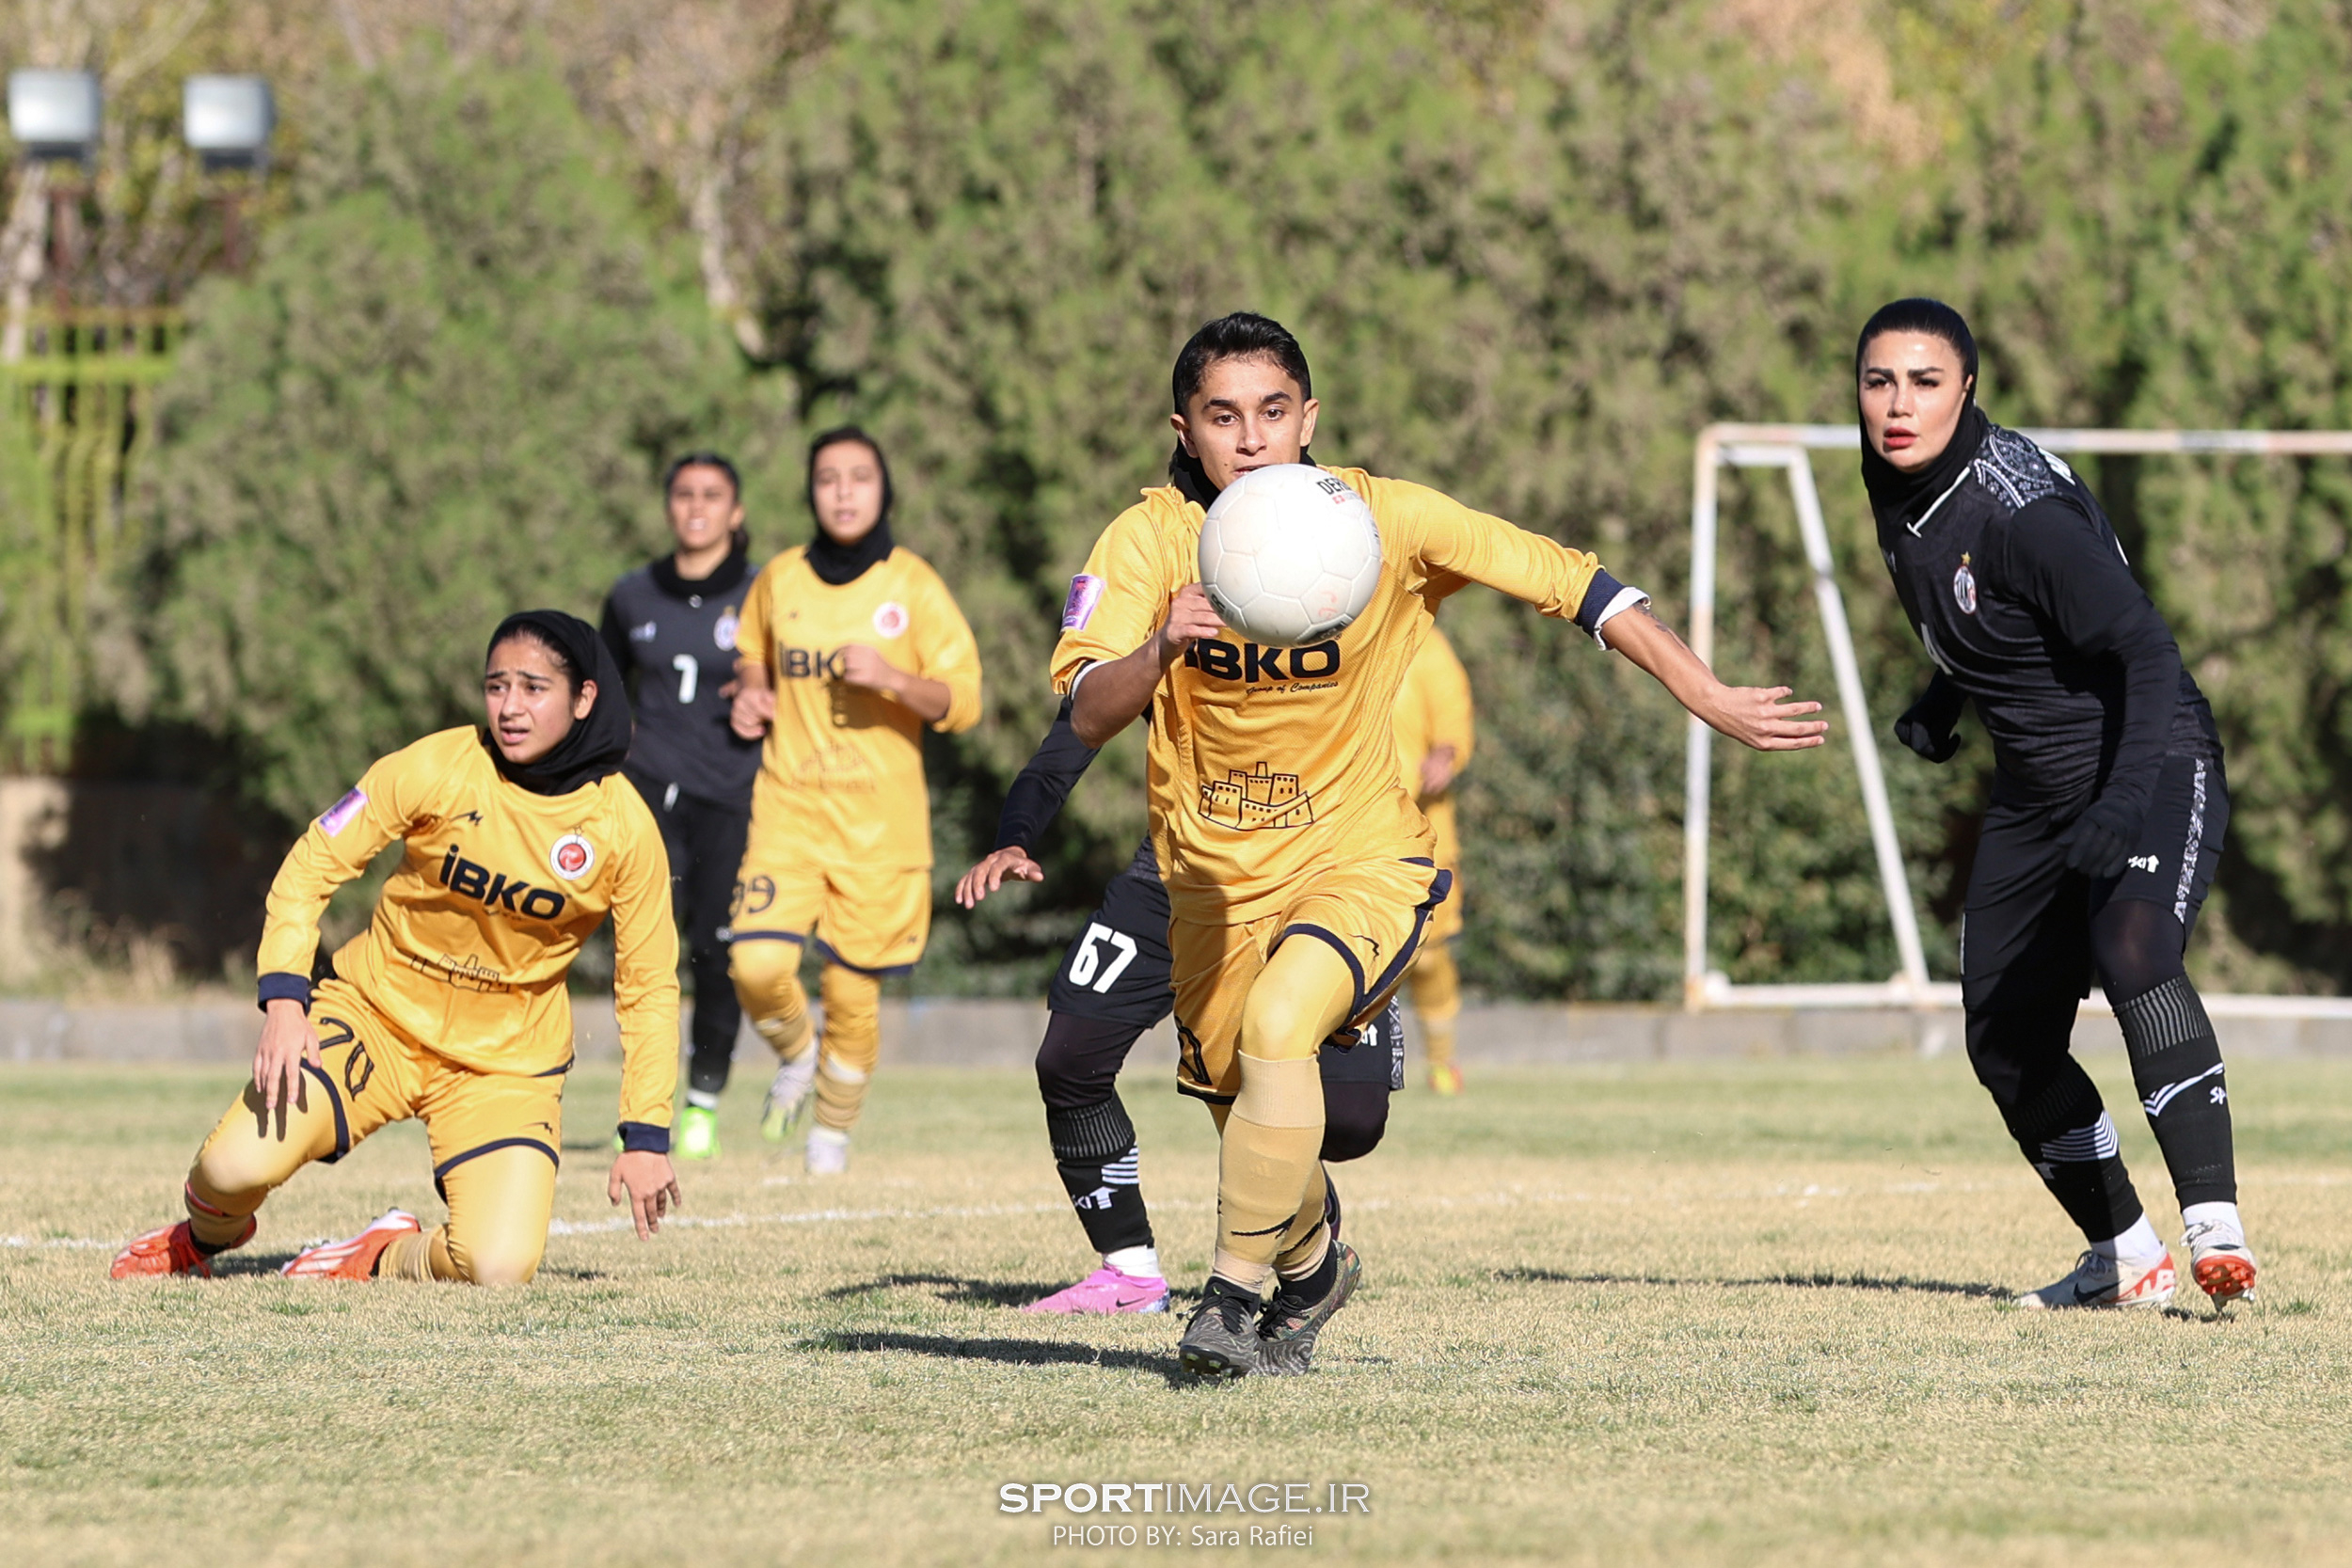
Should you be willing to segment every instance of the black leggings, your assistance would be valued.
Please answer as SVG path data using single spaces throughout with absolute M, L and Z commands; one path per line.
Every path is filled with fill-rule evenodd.
M 1133 1047 L 1148 1026 L 1054 1012 L 1035 1061 L 1041 1093 L 1047 1111 L 1078 1112 L 1117 1100 L 1117 1078 Z M 1321 1054 L 1326 1107 L 1326 1131 L 1321 1158 L 1328 1164 L 1359 1159 L 1375 1149 L 1384 1135 L 1391 1092 L 1385 1072 L 1375 1083 L 1345 1072 L 1346 1054 L 1327 1048 Z
M 723 933 L 729 919 L 735 881 L 741 863 L 750 822 L 749 802 L 736 808 L 681 793 L 671 796 L 668 787 L 631 772 L 629 776 L 644 797 L 661 831 L 670 863 L 675 919 L 684 930 L 693 990 L 690 1088 L 708 1094 L 721 1093 L 726 1084 L 742 1012 L 730 974 L 728 946 Z

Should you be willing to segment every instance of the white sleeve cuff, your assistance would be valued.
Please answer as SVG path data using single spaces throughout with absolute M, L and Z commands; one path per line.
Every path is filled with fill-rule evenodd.
M 1074 702 L 1080 686 L 1087 677 L 1099 665 L 1099 661 L 1089 660 L 1082 666 L 1073 676 L 1066 695 L 1071 700 Z
M 1635 587 L 1626 586 L 1621 588 L 1595 620 L 1593 633 L 1597 643 L 1605 650 L 1609 647 L 1604 635 L 1604 629 L 1609 621 L 1629 610 L 1651 603 L 1650 596 L 1645 592 Z

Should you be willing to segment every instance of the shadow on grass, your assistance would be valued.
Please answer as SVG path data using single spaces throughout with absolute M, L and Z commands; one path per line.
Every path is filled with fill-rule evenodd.
M 1184 1370 L 1174 1356 L 1061 1342 L 1004 1338 L 968 1338 L 892 1332 L 838 1331 L 822 1334 L 802 1342 L 798 1348 L 849 1354 L 895 1351 L 948 1359 L 1028 1367 L 1076 1366 L 1152 1372 L 1160 1375 L 1173 1388 L 1199 1386 L 1200 1380 Z
M 825 1300 L 841 1300 L 888 1289 L 935 1287 L 935 1298 L 950 1304 L 1021 1307 L 1061 1288 L 1054 1283 L 1013 1283 L 939 1275 L 893 1273 L 864 1282 L 842 1286 L 825 1292 Z
M 1576 1274 L 1542 1269 L 1520 1268 L 1496 1271 L 1493 1277 L 1503 1282 L 1679 1287 L 1703 1286 L 1734 1289 L 1777 1286 L 1797 1288 L 1949 1295 L 2000 1301 L 2012 1299 L 2014 1292 L 2003 1287 L 1981 1282 L 1956 1282 L 1899 1276 L 1890 1278 L 1859 1275 L 1786 1274 L 1750 1277 L 1701 1278 L 1601 1274 Z

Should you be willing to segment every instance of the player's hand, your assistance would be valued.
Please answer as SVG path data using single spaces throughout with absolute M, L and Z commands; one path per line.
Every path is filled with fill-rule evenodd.
M 253 1087 L 262 1099 L 265 1116 L 276 1115 L 278 1137 L 284 1136 L 288 1112 L 308 1110 L 304 1066 L 323 1068 L 318 1037 L 300 1003 L 281 997 L 268 1002 L 253 1065 Z
M 1898 740 L 1931 763 L 1946 763 L 1958 752 L 1961 742 L 1955 729 L 1966 698 L 1960 689 L 1939 673 L 1920 698 L 1894 722 L 1893 733 Z
M 772 688 L 748 681 L 739 681 L 731 700 L 730 727 L 735 735 L 748 740 L 760 739 L 765 736 L 775 713 L 776 698 Z
M 614 1206 L 621 1203 L 626 1191 L 638 1236 L 650 1241 L 671 1208 L 682 1207 L 682 1195 L 668 1155 L 645 1150 L 632 1150 L 620 1153 L 613 1162 L 608 1182 L 608 1198 Z
M 898 692 L 905 684 L 905 675 L 874 648 L 860 644 L 848 644 L 836 650 L 832 665 L 835 676 L 846 684 L 880 692 Z
M 1804 718 L 1821 711 L 1821 703 L 1791 700 L 1792 688 L 1739 688 L 1720 687 L 1703 718 L 1716 730 L 1757 751 L 1792 751 L 1822 746 L 1828 728 L 1827 721 Z
M 1172 598 L 1168 615 L 1156 635 L 1158 658 L 1163 669 L 1184 656 L 1195 641 L 1217 638 L 1224 628 L 1202 586 L 1195 582 L 1183 586 Z
M 2135 805 L 2109 796 L 2094 800 L 2057 841 L 2069 869 L 2092 879 L 2111 879 L 2122 875 L 2143 825 L 2144 812 Z
M 1457 751 L 1452 745 L 1440 745 L 1432 749 L 1423 758 L 1421 768 L 1420 796 L 1425 800 L 1442 795 L 1451 785 L 1457 773 Z
M 994 851 L 968 870 L 959 881 L 955 894 L 957 903 L 967 911 L 975 908 L 988 895 L 997 891 L 1006 878 L 1033 882 L 1042 881 L 1042 868 L 1024 850 L 1016 846 Z

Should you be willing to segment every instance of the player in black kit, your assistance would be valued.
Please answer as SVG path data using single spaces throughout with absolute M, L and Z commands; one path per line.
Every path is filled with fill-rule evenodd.
M 606 599 L 600 636 L 630 680 L 637 724 L 625 771 L 651 806 L 668 849 L 675 916 L 685 930 L 694 991 L 688 1101 L 678 1118 L 675 1152 L 683 1160 L 717 1157 L 716 1106 L 726 1083 L 740 1017 L 724 929 L 750 820 L 750 796 L 760 760 L 760 743 L 738 738 L 729 727 L 737 624 L 753 574 L 737 470 L 723 455 L 696 451 L 672 463 L 663 490 L 676 549 L 620 579 Z
M 1167 1309 L 1168 1289 L 1139 1184 L 1139 1148 L 1135 1129 L 1117 1092 L 1116 1078 L 1138 1037 L 1170 1013 L 1174 1001 L 1168 934 L 1171 908 L 1148 835 L 1130 863 L 1107 883 L 1102 902 L 1068 950 L 1048 989 L 1049 1022 L 1036 1060 L 1050 1140 L 1062 1180 L 1102 1266 L 1084 1280 L 1029 1305 L 1025 1310 L 1056 1313 L 1159 1312 Z M 957 899 L 968 911 L 1006 879 L 1042 880 L 1034 847 L 1097 752 L 1075 736 L 1067 699 L 1051 730 L 1007 794 L 993 851 L 960 879 Z M 1390 1096 L 1402 1085 L 1404 1053 L 1398 1005 L 1394 1000 L 1351 1046 L 1335 1037 L 1318 1057 L 1327 1113 L 1321 1158 L 1336 1164 L 1370 1153 L 1384 1133 Z M 1338 1205 L 1335 1188 L 1329 1201 L 1336 1236 Z
M 2195 1279 L 2219 1307 L 2252 1295 L 2257 1272 L 2237 1209 L 2230 1108 L 2218 1040 L 2182 963 L 2185 945 L 2218 863 L 2230 811 L 2222 752 L 2211 710 L 2183 662 L 2168 626 L 2135 578 L 2099 501 L 2067 465 L 2018 434 L 1991 423 L 1974 403 L 1978 350 L 1960 313 L 1932 299 L 1902 299 L 1880 309 L 1856 345 L 1864 469 L 1883 553 L 1905 611 L 1938 670 L 1922 698 L 1895 724 L 1897 737 L 1932 763 L 1953 756 L 1963 705 L 1972 702 L 1994 750 L 1994 780 L 1963 909 L 1962 968 L 1970 1060 L 2024 1152 L 2090 1245 L 2069 1276 L 2019 1299 L 2023 1307 L 2164 1306 L 2175 1291 L 2175 1265 L 2144 1212 L 2120 1157 L 2114 1125 L 2069 1045 L 2077 1005 L 2095 974 L 2120 1022 L 2141 1103 L 2174 1181 Z

